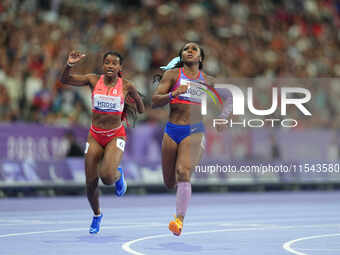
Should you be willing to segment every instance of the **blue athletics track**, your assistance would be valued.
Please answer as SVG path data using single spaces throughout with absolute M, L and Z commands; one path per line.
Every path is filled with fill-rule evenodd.
M 131 194 L 119 199 L 106 195 L 101 197 L 102 209 L 104 216 L 100 233 L 96 235 L 88 235 L 88 228 L 92 217 L 86 198 L 81 196 L 75 197 L 0 199 L 0 255 L 71 255 L 79 254 L 86 255 L 107 254 L 209 254 L 252 255 L 286 255 L 290 254 L 305 255 L 340 255 L 340 192 L 281 192 L 279 193 L 242 193 L 210 194 L 194 193 L 184 226 L 183 233 L 180 237 L 172 236 L 166 228 L 174 213 L 175 195 L 165 194 L 136 196 Z

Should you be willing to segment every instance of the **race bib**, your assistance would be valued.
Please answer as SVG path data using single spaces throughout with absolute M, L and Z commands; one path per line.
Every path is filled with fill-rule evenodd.
M 94 95 L 94 108 L 98 110 L 107 111 L 121 111 L 121 98 L 116 96 L 110 96 L 102 95 L 96 94 L 98 95 Z
M 180 85 L 187 85 L 188 87 L 187 92 L 178 96 L 180 97 L 178 98 L 190 101 L 199 102 L 200 102 L 202 98 L 206 96 L 204 85 L 187 80 L 183 79 L 181 79 Z
M 89 144 L 90 143 L 86 142 L 86 147 L 84 153 L 85 154 L 87 154 L 89 148 Z
M 120 138 L 118 138 L 116 142 L 117 147 L 121 150 L 124 151 L 125 145 L 125 140 L 124 140 Z

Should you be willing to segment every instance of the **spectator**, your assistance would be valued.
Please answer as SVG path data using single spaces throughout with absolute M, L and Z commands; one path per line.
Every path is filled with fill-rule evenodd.
M 281 78 L 295 77 L 300 78 L 335 77 L 340 75 L 340 45 L 338 33 L 340 22 L 339 1 L 334 0 L 320 1 L 289 0 L 285 1 L 266 0 L 204 1 L 199 0 L 187 1 L 129 1 L 99 2 L 79 1 L 75 2 L 63 0 L 48 2 L 35 0 L 5 0 L 0 3 L 1 20 L 0 27 L 0 81 L 4 84 L 11 99 L 11 107 L 21 120 L 34 119 L 44 123 L 45 118 L 35 118 L 27 116 L 26 109 L 33 109 L 37 107 L 34 97 L 43 88 L 52 90 L 61 68 L 60 64 L 72 48 L 89 52 L 89 61 L 78 67 L 80 72 L 97 72 L 96 67 L 101 60 L 96 57 L 98 52 L 113 49 L 122 52 L 128 59 L 123 75 L 138 82 L 137 86 L 148 100 L 152 94 L 151 77 L 159 71 L 158 67 L 176 56 L 179 48 L 184 42 L 194 40 L 201 44 L 209 57 L 206 61 L 205 70 L 218 78 L 253 78 L 258 77 Z M 46 117 L 51 124 L 62 123 L 66 125 L 78 124 L 87 126 L 86 117 L 77 120 L 73 116 L 86 116 L 89 112 L 90 106 L 85 92 L 77 95 L 70 91 L 62 91 L 53 98 L 52 107 L 47 108 Z M 316 113 L 328 116 L 338 108 L 334 103 L 339 101 L 340 93 L 333 93 L 330 102 L 325 102 L 325 94 L 329 93 L 326 85 L 317 90 L 317 105 L 312 106 Z M 340 122 L 336 120 L 315 119 L 313 125 L 340 127 Z M 85 114 L 74 113 L 73 109 L 79 99 L 84 106 L 78 106 Z M 264 102 L 268 102 L 268 95 L 259 95 Z

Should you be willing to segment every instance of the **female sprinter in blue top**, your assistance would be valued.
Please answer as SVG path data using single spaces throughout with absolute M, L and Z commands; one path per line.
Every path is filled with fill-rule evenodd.
M 86 56 L 74 51 L 69 54 L 67 64 L 62 75 L 61 82 L 65 84 L 76 86 L 89 86 L 92 93 L 92 124 L 89 132 L 88 139 L 85 150 L 85 163 L 86 181 L 87 197 L 94 214 L 89 232 L 94 234 L 99 232 L 100 224 L 103 215 L 100 209 L 99 202 L 99 194 L 98 183 L 99 177 L 104 185 L 111 185 L 115 183 L 115 194 L 120 197 L 126 192 L 127 186 L 122 168 L 118 167 L 122 157 L 126 140 L 125 127 L 121 124 L 126 112 L 136 115 L 136 110 L 140 113 L 144 113 L 144 105 L 140 96 L 135 88 L 129 81 L 122 79 L 121 74 L 123 59 L 119 53 L 110 51 L 105 54 L 103 58 L 103 75 L 91 74 L 82 75 L 74 74 L 70 74 L 71 68 Z
M 191 196 L 191 185 L 190 181 L 193 168 L 199 163 L 204 147 L 204 127 L 202 122 L 200 96 L 202 91 L 192 86 L 188 86 L 191 82 L 204 83 L 209 85 L 213 84 L 214 79 L 201 71 L 204 58 L 204 52 L 197 43 L 189 42 L 180 50 L 179 57 L 180 62 L 173 68 L 164 73 L 158 87 L 152 97 L 152 103 L 153 107 L 163 106 L 170 103 L 170 112 L 169 121 L 166 125 L 165 132 L 162 143 L 162 165 L 164 182 L 167 188 L 172 188 L 177 187 L 176 200 L 176 216 L 174 220 L 169 223 L 169 230 L 175 235 L 180 235 L 183 227 L 183 222 Z

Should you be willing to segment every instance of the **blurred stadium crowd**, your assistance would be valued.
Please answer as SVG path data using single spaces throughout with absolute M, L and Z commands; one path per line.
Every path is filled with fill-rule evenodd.
M 23 0 L 2 0 L 0 6 L 0 122 L 26 121 L 65 126 L 75 125 L 90 126 L 90 94 L 88 88 L 61 87 L 58 81 L 60 73 L 65 65 L 67 56 L 71 50 L 76 49 L 87 54 L 87 58 L 72 71 L 82 73 L 101 72 L 102 57 L 107 50 L 115 50 L 124 55 L 123 76 L 133 81 L 138 90 L 145 95 L 147 110 L 141 121 L 156 122 L 164 120 L 168 114 L 165 109 L 150 109 L 150 101 L 152 90 L 152 76 L 160 72 L 159 67 L 169 62 L 177 53 L 186 41 L 196 41 L 205 49 L 204 71 L 218 78 L 323 78 L 314 84 L 310 83 L 306 84 L 312 91 L 313 124 L 318 124 L 324 127 L 340 127 L 340 119 L 332 116 L 340 116 L 340 81 L 328 78 L 340 77 L 340 1 L 334 0 L 193 0 L 170 1 L 158 0 L 111 1 Z M 257 93 L 258 101 L 270 103 L 271 90 L 267 90 L 262 93 Z

